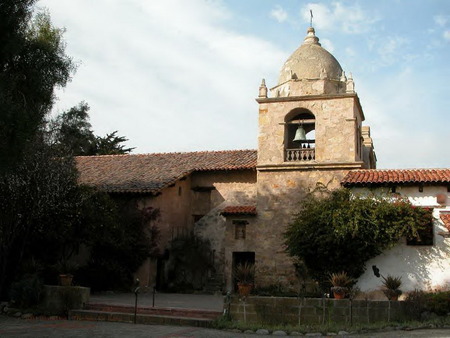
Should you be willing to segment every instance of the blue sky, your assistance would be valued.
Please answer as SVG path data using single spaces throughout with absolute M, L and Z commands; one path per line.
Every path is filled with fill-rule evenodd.
M 370 125 L 380 168 L 407 168 L 450 167 L 449 127 L 450 99 L 450 0 L 309 1 L 227 0 L 166 0 L 162 1 L 134 0 L 40 0 L 38 6 L 48 8 L 55 25 L 66 28 L 67 51 L 79 64 L 78 70 L 68 87 L 57 92 L 59 98 L 54 113 L 63 111 L 85 99 L 91 107 L 91 122 L 96 133 L 101 135 L 115 130 L 129 138 L 128 145 L 136 147 L 135 153 L 236 149 L 257 149 L 257 105 L 255 99 L 261 79 L 265 78 L 269 87 L 275 86 L 282 64 L 302 42 L 309 24 L 309 9 L 314 13 L 313 25 L 322 45 L 336 57 L 347 74 L 351 71 L 366 118 L 365 125 Z

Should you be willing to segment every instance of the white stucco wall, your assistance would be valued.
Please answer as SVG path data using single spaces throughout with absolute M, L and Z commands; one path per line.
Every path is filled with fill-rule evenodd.
M 406 239 L 402 239 L 397 246 L 370 260 L 366 264 L 367 270 L 358 280 L 357 286 L 364 292 L 379 290 L 382 284 L 380 279 L 375 277 L 372 270 L 372 265 L 376 265 L 380 269 L 380 273 L 385 276 L 390 275 L 402 277 L 402 284 L 401 288 L 404 292 L 411 291 L 415 289 L 434 289 L 444 287 L 450 287 L 450 238 L 445 238 L 437 233 L 441 232 L 448 233 L 439 216 L 441 212 L 447 213 L 450 212 L 450 194 L 445 186 L 424 186 L 423 192 L 419 192 L 419 186 L 413 187 L 397 187 L 396 192 L 408 197 L 412 204 L 419 206 L 434 208 L 433 215 L 435 219 L 434 224 L 434 245 L 430 246 L 410 246 L 406 245 Z M 436 194 L 443 194 L 447 195 L 446 204 L 438 204 L 436 198 Z M 366 188 L 351 189 L 356 193 L 361 193 L 368 192 Z M 380 192 L 386 192 L 386 188 L 377 190 Z

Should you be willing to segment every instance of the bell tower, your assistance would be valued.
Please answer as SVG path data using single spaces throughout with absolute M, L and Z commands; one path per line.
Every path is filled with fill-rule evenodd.
M 299 48 L 295 50 L 282 67 L 277 84 L 271 89 L 267 88 L 264 79 L 260 86 L 257 101 L 259 105 L 259 123 L 257 173 L 257 214 L 254 238 L 250 249 L 255 252 L 256 282 L 261 286 L 279 283 L 288 284 L 295 274 L 292 262 L 285 252 L 283 233 L 297 211 L 299 202 L 319 185 L 332 189 L 338 188 L 342 179 L 350 169 L 375 168 L 375 157 L 369 127 L 362 127 L 364 115 L 358 96 L 354 90 L 354 83 L 351 75 L 347 77 L 336 58 L 322 47 L 313 27 L 309 27 L 303 42 Z
M 277 85 L 269 91 L 265 86 L 265 82 L 261 83 L 258 100 L 259 109 L 258 169 L 299 170 L 313 167 L 350 169 L 371 168 L 374 163 L 364 162 L 364 148 L 366 143 L 363 139 L 362 126 L 364 115 L 358 97 L 354 90 L 354 84 L 351 74 L 348 78 L 336 59 L 321 46 L 313 28 L 309 27 L 303 43 L 289 58 L 282 67 Z

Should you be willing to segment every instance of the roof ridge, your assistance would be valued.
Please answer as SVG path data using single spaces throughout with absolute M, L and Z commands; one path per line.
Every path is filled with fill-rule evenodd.
M 183 154 L 208 154 L 221 153 L 244 152 L 255 152 L 258 150 L 256 149 L 238 149 L 234 150 L 209 150 L 197 151 L 175 152 L 169 152 L 149 153 L 127 154 L 122 154 L 100 155 L 91 155 L 75 156 L 75 158 L 90 158 L 99 157 L 103 158 L 108 157 L 128 157 L 126 156 L 134 157 L 154 155 L 160 155 Z

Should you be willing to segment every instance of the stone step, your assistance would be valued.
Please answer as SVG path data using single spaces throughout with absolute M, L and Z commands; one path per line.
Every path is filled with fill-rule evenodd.
M 203 319 L 216 319 L 222 315 L 222 312 L 218 311 L 199 309 L 177 308 L 150 307 L 148 306 L 138 306 L 137 312 L 138 314 L 164 316 L 181 317 Z M 134 314 L 134 306 L 126 305 L 98 304 L 100 303 L 88 303 L 85 310 L 90 310 L 99 312 L 128 313 Z
M 195 318 L 159 315 L 137 314 L 136 319 L 137 324 L 169 325 L 191 326 L 198 327 L 210 327 L 214 319 L 202 318 Z M 112 312 L 89 310 L 69 310 L 69 320 L 103 321 L 108 322 L 117 322 L 134 323 L 134 313 Z

